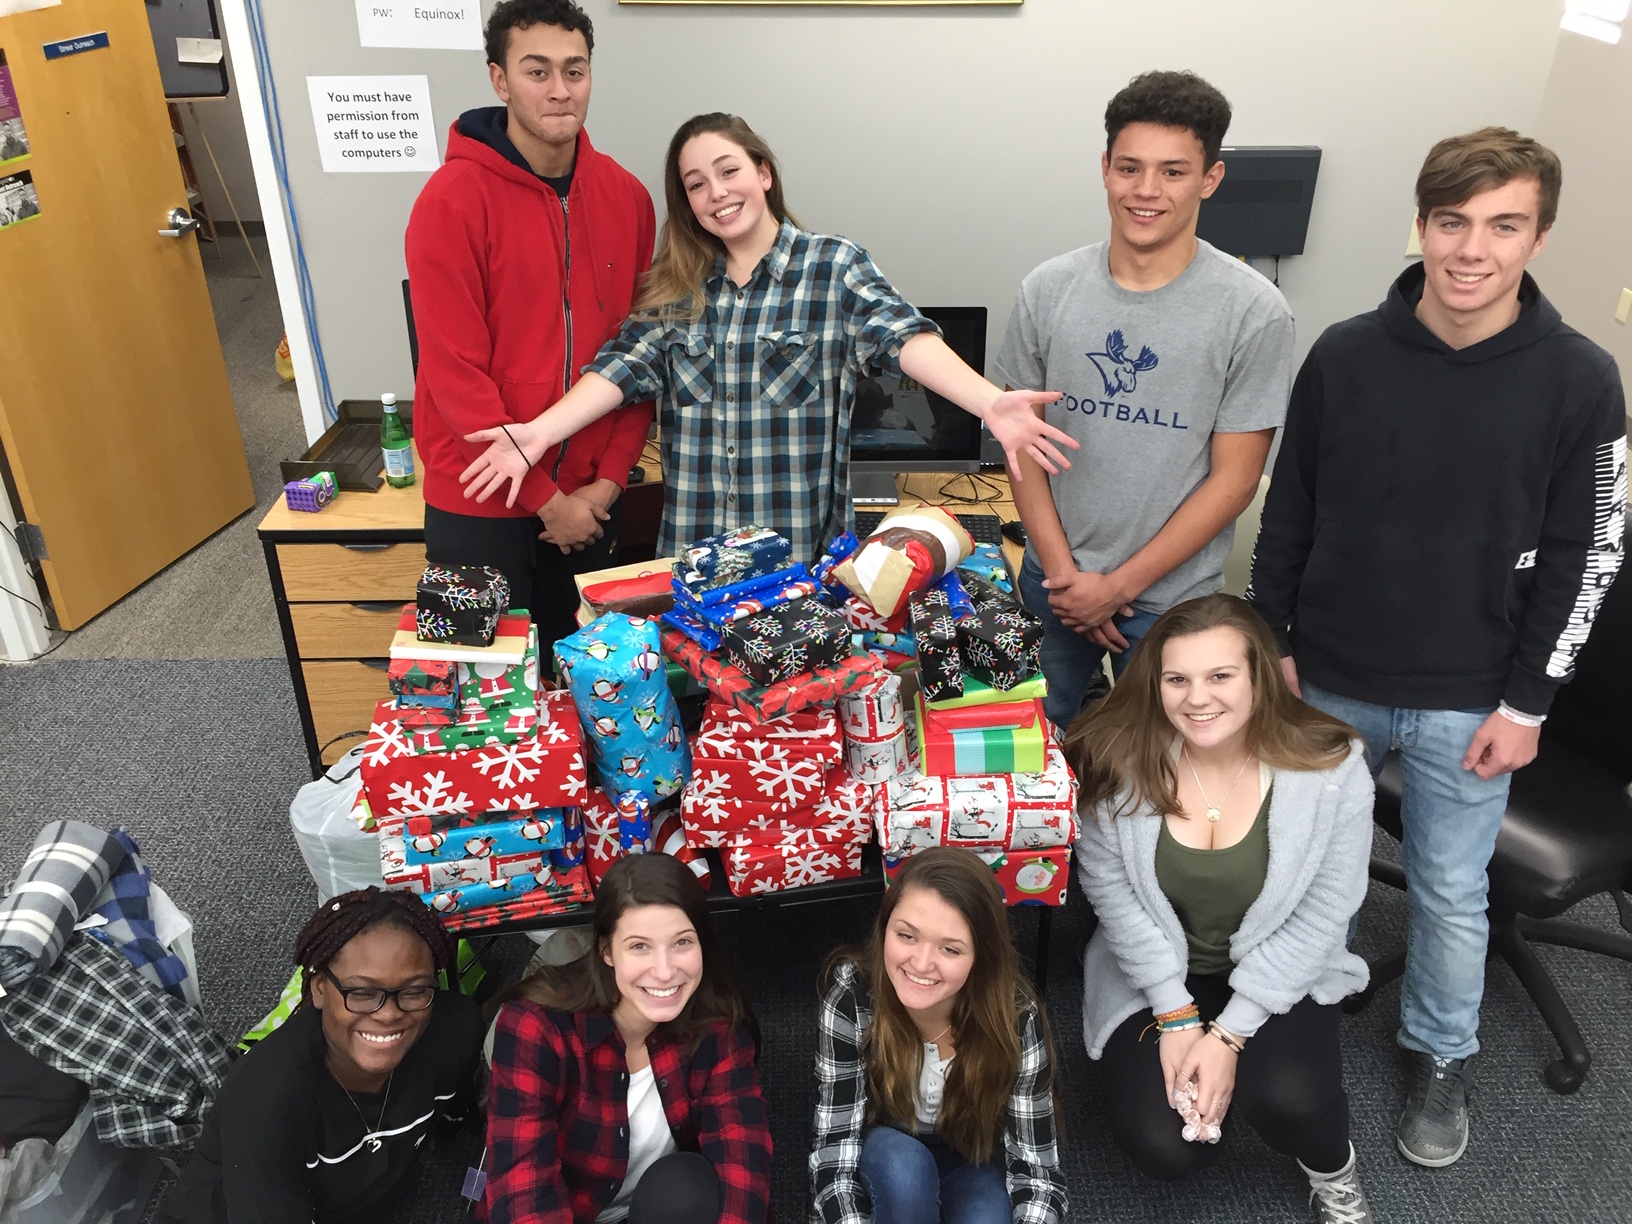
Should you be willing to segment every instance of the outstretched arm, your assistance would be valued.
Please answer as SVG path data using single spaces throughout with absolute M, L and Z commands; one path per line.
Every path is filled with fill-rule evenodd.
M 899 359 L 902 372 L 981 419 L 1003 446 L 1012 479 L 1023 481 L 1019 457 L 1025 455 L 1051 476 L 1071 466 L 1055 443 L 1075 449 L 1080 445 L 1065 432 L 1046 423 L 1034 409 L 1060 399 L 1060 392 L 1017 390 L 1001 391 L 960 359 L 937 334 L 923 332 L 909 338 L 901 347 Z
M 506 506 L 513 506 L 523 478 L 535 462 L 550 448 L 623 403 L 625 395 L 618 385 L 598 374 L 588 373 L 555 404 L 529 423 L 498 426 L 468 434 L 465 441 L 489 443 L 488 448 L 459 475 L 466 487 L 464 496 L 482 502 L 509 483 Z

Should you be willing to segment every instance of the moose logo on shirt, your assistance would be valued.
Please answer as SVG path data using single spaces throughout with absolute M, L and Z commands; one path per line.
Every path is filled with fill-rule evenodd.
M 1154 369 L 1158 364 L 1158 355 L 1147 346 L 1142 346 L 1137 356 L 1130 358 L 1127 353 L 1127 343 L 1121 330 L 1116 328 L 1107 335 L 1104 351 L 1085 354 L 1094 364 L 1101 375 L 1107 395 L 1132 394 L 1135 390 L 1139 373 Z

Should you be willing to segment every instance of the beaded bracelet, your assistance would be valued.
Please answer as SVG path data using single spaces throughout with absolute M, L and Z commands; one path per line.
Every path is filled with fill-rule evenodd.
M 1201 1026 L 1202 1022 L 1196 1003 L 1192 1002 L 1177 1009 L 1155 1015 L 1153 1022 L 1140 1032 L 1140 1039 L 1153 1028 L 1158 1029 L 1158 1035 Z

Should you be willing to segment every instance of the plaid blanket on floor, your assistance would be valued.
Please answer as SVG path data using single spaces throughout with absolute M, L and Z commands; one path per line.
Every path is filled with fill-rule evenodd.
M 180 987 L 188 972 L 184 963 L 160 942 L 151 911 L 150 873 L 139 853 L 139 847 L 123 828 L 116 827 L 110 835 L 124 848 L 125 858 L 93 902 L 93 911 L 107 920 L 106 925 L 87 931 L 95 938 L 117 949 L 144 978 L 160 989 L 180 999 L 186 999 Z
M 73 929 L 126 856 L 125 848 L 110 834 L 80 821 L 53 822 L 41 830 L 10 892 L 0 903 L 0 986 L 12 991 L 37 975 L 48 971 L 57 961 Z
M 71 938 L 54 967 L 0 1000 L 0 1025 L 29 1053 L 87 1085 L 98 1138 L 116 1147 L 178 1148 L 193 1145 L 200 1134 L 204 1114 L 214 1098 L 229 1064 L 226 1046 L 195 1009 L 149 985 L 119 953 L 93 939 Z

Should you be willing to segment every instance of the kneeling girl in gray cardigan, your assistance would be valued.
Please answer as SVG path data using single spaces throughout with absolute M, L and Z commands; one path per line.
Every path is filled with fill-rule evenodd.
M 1372 1219 L 1356 1176 L 1341 1069 L 1338 1003 L 1367 983 L 1367 964 L 1345 948 L 1348 925 L 1366 893 L 1373 783 L 1351 729 L 1293 697 L 1283 678 L 1273 636 L 1251 607 L 1230 595 L 1212 595 L 1184 602 L 1165 613 L 1148 632 L 1111 694 L 1071 727 L 1066 749 L 1083 785 L 1079 878 L 1100 920 L 1085 957 L 1084 1035 L 1091 1058 L 1103 1059 L 1113 1135 L 1137 1165 L 1153 1176 L 1175 1180 L 1214 1162 L 1231 1118 L 1242 1115 L 1271 1147 L 1296 1157 L 1308 1176 L 1321 1222 L 1362 1224 Z

